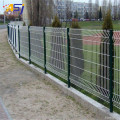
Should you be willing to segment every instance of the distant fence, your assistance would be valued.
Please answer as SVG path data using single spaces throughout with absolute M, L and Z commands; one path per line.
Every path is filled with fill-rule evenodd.
M 110 112 L 113 112 L 113 108 L 120 110 L 120 31 L 115 31 L 109 30 L 105 31 L 101 30 L 94 30 L 63 28 L 42 27 L 28 26 L 14 26 L 10 24 L 8 26 L 8 40 L 19 55 L 19 57 L 29 60 L 30 65 L 32 63 L 44 69 L 45 73 L 49 72 L 57 77 L 64 80 L 68 83 L 68 87 L 74 85 L 80 88 L 90 94 L 95 96 L 105 102 L 109 104 L 110 108 Z

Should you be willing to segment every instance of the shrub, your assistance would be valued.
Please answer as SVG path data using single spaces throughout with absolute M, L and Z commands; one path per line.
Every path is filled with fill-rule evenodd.
M 23 22 L 23 26 L 26 26 L 25 22 Z
M 72 28 L 76 28 L 80 29 L 80 27 L 77 21 L 72 21 L 71 29 Z
M 56 15 L 52 24 L 52 27 L 61 27 L 62 26 L 58 17 L 56 16 L 58 15 Z

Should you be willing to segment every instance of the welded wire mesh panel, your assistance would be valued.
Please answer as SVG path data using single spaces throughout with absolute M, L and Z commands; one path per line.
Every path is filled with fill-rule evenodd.
M 114 71 L 114 82 L 113 80 L 114 84 L 113 82 L 114 85 L 113 90 L 114 88 L 113 93 L 113 100 L 114 106 L 120 109 L 120 31 L 114 31 L 113 37 L 114 43 L 114 57 L 113 55 L 114 59 L 114 69 L 113 67 Z
M 20 55 L 25 58 L 28 59 L 29 57 L 29 44 L 28 40 L 29 42 L 28 37 L 28 26 L 20 26 L 19 30 L 20 32 Z
M 67 29 L 65 28 L 47 28 L 45 29 L 46 37 L 46 46 L 47 56 L 46 54 L 47 60 L 46 59 L 47 65 L 47 70 L 48 70 L 57 75 L 60 77 L 61 77 L 66 80 L 67 80 Z
M 43 36 L 43 27 L 32 27 L 31 25 L 30 30 L 30 41 L 31 55 L 31 61 L 42 67 L 44 67 L 44 51 Z
M 70 72 L 71 70 L 70 79 L 71 83 L 72 83 L 90 93 L 107 102 L 109 102 L 109 31 L 95 30 L 86 30 L 74 29 L 70 29 Z

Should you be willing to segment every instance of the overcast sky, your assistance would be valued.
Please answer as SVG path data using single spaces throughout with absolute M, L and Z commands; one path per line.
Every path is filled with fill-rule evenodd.
M 21 4 L 22 2 L 22 0 L 4 0 L 4 3 L 5 5 L 10 4 Z M 0 14 L 3 13 L 3 0 L 0 0 Z M 72 1 L 83 2 L 88 2 L 90 0 L 74 0 Z M 100 5 L 101 4 L 103 0 L 99 0 Z M 91 1 L 95 2 L 95 0 L 93 0 Z M 111 0 L 113 1 L 115 0 Z M 108 1 L 109 1 L 110 0 L 108 0 Z M 119 1 L 120 0 L 118 0 L 118 1 Z

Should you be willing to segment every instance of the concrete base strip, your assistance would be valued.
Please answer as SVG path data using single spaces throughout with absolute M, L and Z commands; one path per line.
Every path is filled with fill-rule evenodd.
M 12 120 L 12 119 L 6 108 L 3 103 L 2 99 L 0 97 L 0 120 Z
M 13 49 L 13 51 L 17 59 L 21 62 L 26 66 L 30 68 L 33 71 L 38 74 L 43 78 L 49 81 L 55 85 L 67 95 L 72 97 L 83 106 L 88 109 L 88 110 L 93 112 L 97 116 L 98 120 L 120 120 L 120 115 L 114 112 L 112 113 L 110 113 L 108 108 L 99 103 L 87 96 L 81 93 L 75 89 L 71 87 L 72 88 L 68 88 L 66 84 L 58 79 L 49 74 L 44 74 L 44 72 L 39 68 L 31 64 L 29 64 L 29 61 L 27 61 L 21 58 L 19 59 L 18 53 L 17 55 L 14 51 Z

